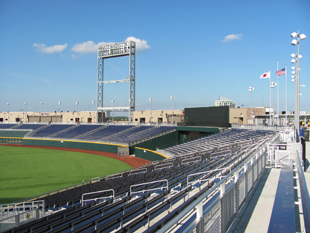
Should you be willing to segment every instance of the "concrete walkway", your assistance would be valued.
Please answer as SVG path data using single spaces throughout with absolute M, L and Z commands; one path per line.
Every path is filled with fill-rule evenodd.
M 278 184 L 281 169 L 267 167 L 264 172 L 264 173 L 255 188 L 254 192 L 248 197 L 246 202 L 239 214 L 230 231 L 236 233 L 246 232 L 250 233 L 263 232 L 267 232 L 272 212 Z M 310 190 L 310 168 L 309 164 L 310 160 L 310 142 L 306 142 L 306 164 L 307 169 L 305 173 L 304 173 L 307 185 L 308 193 Z M 301 150 L 301 145 L 295 145 L 294 150 L 298 149 Z

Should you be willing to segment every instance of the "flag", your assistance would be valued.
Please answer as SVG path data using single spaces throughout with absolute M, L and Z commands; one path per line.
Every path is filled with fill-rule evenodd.
M 286 73 L 286 72 L 285 68 L 282 69 L 277 71 L 276 74 L 278 76 L 285 75 Z
M 270 78 L 270 70 L 269 72 L 263 73 L 260 77 L 260 79 Z

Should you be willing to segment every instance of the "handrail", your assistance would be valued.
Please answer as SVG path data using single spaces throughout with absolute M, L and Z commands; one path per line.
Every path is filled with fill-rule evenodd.
M 115 193 L 113 189 L 107 189 L 109 190 L 104 190 L 100 191 L 92 192 L 82 194 L 81 205 L 82 206 L 84 205 L 84 201 L 90 201 L 94 200 L 96 201 L 100 199 L 113 198 L 114 201 L 115 197 Z M 84 200 L 84 196 L 89 195 L 101 193 L 105 193 L 107 192 L 112 192 L 112 196 L 103 197 L 95 198 Z
M 164 163 L 157 165 L 154 166 L 154 170 L 161 170 L 167 168 L 173 167 L 173 163 L 171 162 L 169 163 Z
M 201 157 L 202 156 L 197 156 L 195 157 L 191 157 L 187 159 L 183 159 L 181 162 L 182 166 L 184 164 L 192 163 L 193 162 L 198 162 L 202 160 Z
M 210 180 L 208 179 L 198 179 L 198 181 L 196 180 L 193 182 L 189 182 L 189 177 L 199 175 L 206 174 L 216 171 L 220 171 L 229 169 L 231 174 L 231 169 L 229 166 L 228 168 L 224 168 L 211 170 L 203 172 L 196 173 L 190 174 L 187 176 L 187 186 L 192 183 L 195 183 L 199 181 L 199 182 L 204 181 Z
M 130 170 L 129 172 L 129 176 L 134 175 L 141 174 L 142 173 L 146 173 L 147 172 L 147 168 L 142 168 L 140 169 L 134 170 Z
M 305 227 L 305 232 L 308 233 L 310 232 L 310 202 L 309 193 L 307 187 L 306 181 L 304 175 L 299 154 L 299 152 L 297 149 L 296 157 L 297 165 L 297 169 L 300 186 L 300 190 L 302 203 L 303 214 Z
M 252 159 L 258 155 L 259 157 L 263 156 L 261 152 L 262 151 L 264 151 L 264 148 L 259 149 L 261 150 L 256 149 L 258 150 L 253 151 L 252 156 L 251 156 L 236 167 L 228 174 L 227 174 L 225 179 L 222 179 L 217 183 L 210 189 L 206 191 L 203 195 L 200 196 L 196 199 L 181 212 L 170 221 L 167 223 L 159 230 L 156 232 L 167 232 L 170 228 L 176 224 L 182 219 L 183 219 L 185 215 L 194 209 L 199 210 L 198 206 L 204 201 L 206 197 L 207 197 L 215 191 L 218 190 L 222 191 L 223 186 L 232 175 L 235 174 L 235 178 L 238 173 L 240 169 L 245 168 L 245 165 L 249 163 Z M 219 198 L 215 201 L 218 203 Z M 251 166 L 253 165 L 251 162 Z
M 144 183 L 133 185 L 130 186 L 130 190 L 129 194 L 131 195 L 137 193 L 143 193 L 148 191 L 163 190 L 161 189 L 165 188 L 168 190 L 168 180 L 166 179 L 162 179 L 164 180 L 160 180 L 151 182 Z M 163 187 L 151 189 L 141 190 L 143 191 L 137 191 L 133 192 L 132 189 L 132 187 L 137 187 L 150 184 L 156 183 L 160 183 L 162 182 L 166 182 L 167 184 L 166 188 L 165 185 L 164 187 Z

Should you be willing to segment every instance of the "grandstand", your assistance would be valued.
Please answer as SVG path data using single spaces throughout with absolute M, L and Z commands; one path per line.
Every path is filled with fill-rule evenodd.
M 57 232 L 90 232 L 94 231 L 99 232 L 132 232 L 136 230 L 150 232 L 154 232 L 163 227 L 175 212 L 179 212 L 183 210 L 206 192 L 214 187 L 220 178 L 227 175 L 241 163 L 247 161 L 249 156 L 268 141 L 273 140 L 277 133 L 273 131 L 265 131 L 230 129 L 214 135 L 176 146 L 164 149 L 175 155 L 170 158 L 132 171 L 128 171 L 116 176 L 111 176 L 59 193 L 50 194 L 34 201 L 45 201 L 44 211 L 47 216 L 15 228 L 13 232 L 45 232 L 49 230 Z M 133 135 L 148 131 L 160 133 L 164 130 L 153 126 L 131 126 L 123 127 L 108 125 L 91 129 L 95 132 L 110 127 L 107 138 L 112 138 L 111 130 L 115 129 L 114 138 L 122 131 L 126 136 L 130 131 Z M 77 129 L 81 126 L 67 125 L 60 127 L 46 126 L 31 135 L 56 136 L 69 135 L 75 137 L 73 132 L 83 136 L 85 132 Z M 167 210 L 168 215 L 162 215 Z M 168 127 L 169 131 L 174 128 Z M 86 195 L 87 199 L 82 199 Z M 196 145 L 204 145 L 199 147 Z

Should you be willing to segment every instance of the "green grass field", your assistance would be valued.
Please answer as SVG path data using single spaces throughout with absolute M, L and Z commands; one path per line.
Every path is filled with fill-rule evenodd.
M 55 190 L 79 183 L 83 180 L 87 181 L 92 178 L 96 177 L 100 177 L 126 170 L 132 167 L 116 159 L 90 154 L 75 152 L 56 150 L 32 148 L 18 147 L 0 146 L 0 204 L 9 203 Z

